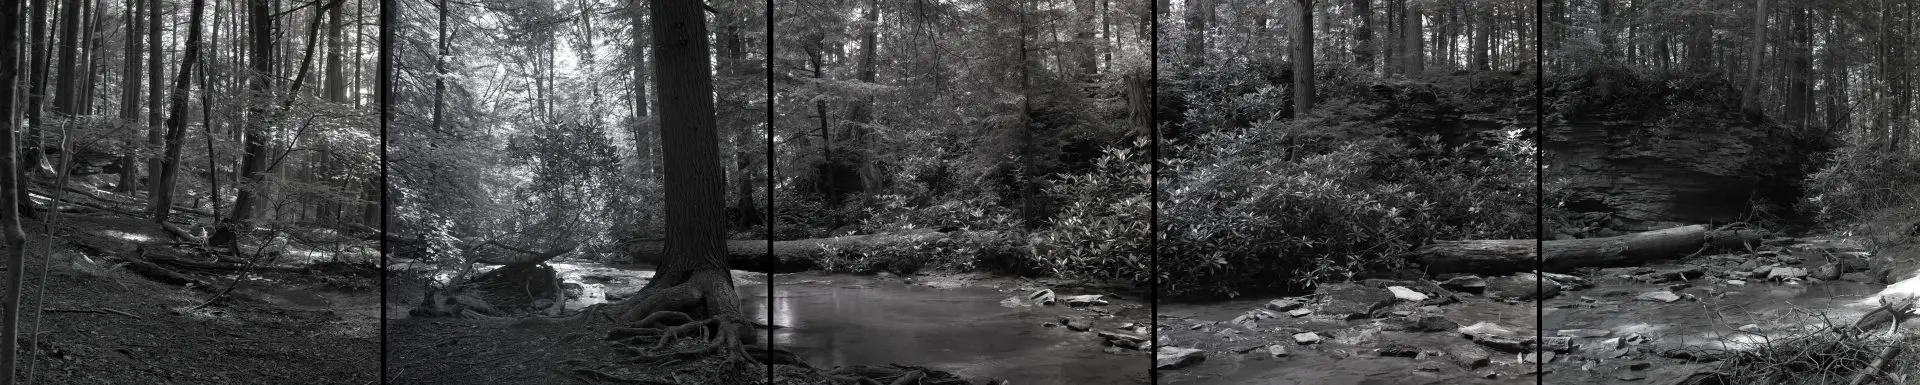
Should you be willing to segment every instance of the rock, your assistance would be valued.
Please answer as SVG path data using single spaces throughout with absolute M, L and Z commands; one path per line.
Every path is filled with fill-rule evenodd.
M 1174 347 L 1159 347 L 1155 355 L 1156 369 L 1160 369 L 1165 370 L 1182 368 L 1204 360 L 1204 351 L 1197 349 Z
M 1615 378 L 1622 381 L 1638 381 L 1646 379 L 1646 376 L 1642 374 L 1633 372 L 1621 372 L 1616 374 Z
M 1450 343 L 1445 348 L 1446 355 L 1450 357 L 1453 362 L 1469 369 L 1485 366 L 1489 364 L 1491 356 L 1486 350 L 1476 345 L 1463 343 Z
M 1250 314 L 1242 314 L 1227 322 L 1230 325 L 1238 326 L 1251 329 L 1257 327 L 1256 317 Z
M 1632 362 L 1624 367 L 1628 369 L 1634 371 L 1641 371 L 1649 369 L 1652 366 L 1650 362 L 1642 361 L 1638 361 L 1636 362 Z
M 1410 302 L 1418 302 L 1427 300 L 1429 297 L 1427 295 L 1403 286 L 1391 286 L 1386 288 L 1390 292 L 1399 300 Z
M 1392 345 L 1376 349 L 1376 353 L 1383 357 L 1394 357 L 1413 358 L 1418 356 L 1422 353 L 1417 348 L 1405 345 Z
M 1305 304 L 1305 301 L 1295 298 L 1284 298 L 1270 301 L 1265 306 L 1265 308 L 1273 311 L 1286 312 L 1294 310 L 1299 308 Z
M 1759 333 L 1762 329 L 1756 324 L 1745 324 L 1736 329 L 1743 332 L 1754 333 Z
M 1818 267 L 1811 273 L 1811 277 L 1822 280 L 1834 280 L 1839 278 L 1842 273 L 1839 266 L 1837 264 L 1829 263 Z
M 1090 321 L 1081 318 L 1069 317 L 1063 317 L 1061 323 L 1071 330 L 1076 331 L 1089 331 L 1092 327 Z
M 1560 284 L 1564 290 L 1577 290 L 1594 287 L 1594 285 L 1586 279 L 1579 276 L 1547 272 L 1539 272 L 1543 277 L 1547 279 Z
M 1674 292 L 1679 292 L 1689 288 L 1693 287 L 1693 285 L 1689 283 L 1676 283 L 1669 285 L 1665 286 L 1666 290 Z
M 1110 343 L 1116 343 L 1118 341 L 1123 341 L 1130 346 L 1137 346 L 1148 341 L 1148 337 L 1130 333 L 1126 333 L 1101 331 L 1095 333 Z
M 1482 293 L 1487 288 L 1487 284 L 1486 280 L 1480 277 L 1472 275 L 1459 275 L 1438 284 L 1442 287 L 1449 290 L 1472 293 Z
M 1318 293 L 1326 296 L 1326 301 L 1321 307 L 1319 312 L 1349 319 L 1372 317 L 1375 312 L 1388 306 L 1397 298 L 1387 290 L 1348 283 L 1327 284 L 1318 289 Z
M 1598 329 L 1564 329 L 1556 331 L 1557 336 L 1581 338 L 1591 338 L 1604 337 L 1610 335 L 1610 330 Z
M 1461 325 L 1445 317 L 1435 315 L 1433 316 L 1424 316 L 1419 318 L 1410 330 L 1420 332 L 1439 332 L 1458 329 Z
M 1731 279 L 1726 281 L 1727 284 L 1737 286 L 1745 285 L 1747 283 L 1743 280 L 1735 279 Z
M 1315 333 L 1311 332 L 1306 332 L 1302 333 L 1299 333 L 1292 335 L 1292 339 L 1298 344 L 1303 345 L 1308 345 L 1318 343 L 1322 341 L 1321 337 Z
M 1055 293 L 1050 289 L 1041 289 L 1029 294 L 1026 299 L 1028 303 L 1042 305 L 1052 305 L 1057 300 Z
M 1541 345 L 1541 349 L 1551 352 L 1558 352 L 1562 353 L 1571 351 L 1573 347 L 1572 342 L 1572 337 L 1545 337 L 1540 339 Z
M 1059 300 L 1064 302 L 1072 307 L 1093 306 L 1100 306 L 1109 305 L 1108 301 L 1104 300 L 1102 295 L 1077 295 L 1075 296 L 1060 297 Z
M 1491 323 L 1485 322 L 1480 322 L 1473 325 L 1457 329 L 1463 336 L 1481 345 L 1507 352 L 1525 352 L 1533 349 L 1532 339 Z
M 1417 365 L 1416 366 L 1415 370 L 1423 372 L 1438 372 L 1443 370 L 1439 363 L 1433 362 L 1424 362 Z
M 1640 300 L 1651 301 L 1655 301 L 1665 303 L 1669 303 L 1677 301 L 1681 299 L 1680 296 L 1672 292 L 1663 290 L 1644 293 L 1637 296 L 1636 298 Z
M 1601 345 L 1609 349 L 1618 349 L 1625 348 L 1627 345 L 1625 340 L 1621 338 L 1610 338 L 1602 341 Z
M 1698 267 L 1692 266 L 1677 266 L 1673 267 L 1657 268 L 1653 271 L 1639 275 L 1636 279 L 1650 283 L 1660 283 L 1689 280 L 1701 277 L 1705 275 L 1704 271 Z
M 1288 356 L 1289 353 L 1284 345 L 1278 344 L 1271 344 L 1266 347 L 1266 352 L 1271 356 L 1276 358 Z
M 1553 351 L 1546 351 L 1544 352 L 1531 352 L 1526 354 L 1523 359 L 1523 362 L 1528 363 L 1545 363 L 1552 362 L 1556 355 Z
M 1105 353 L 1109 354 L 1120 355 L 1125 353 L 1126 349 L 1118 346 L 1109 346 L 1101 350 Z
M 1543 284 L 1540 277 L 1530 273 L 1519 273 L 1511 276 L 1494 278 L 1489 280 L 1486 292 L 1488 296 L 1495 299 L 1524 301 L 1551 298 L 1559 293 L 1560 287 L 1556 284 Z
M 1779 280 L 1792 279 L 1806 277 L 1808 274 L 1807 269 L 1795 267 L 1772 267 L 1765 277 L 1770 280 Z
M 1312 314 L 1313 310 L 1301 308 L 1303 309 L 1295 309 L 1288 312 L 1289 315 L 1293 317 L 1300 317 Z
M 1757 261 L 1749 259 L 1739 264 L 1735 269 L 1739 271 L 1751 271 L 1760 267 L 1760 263 Z
M 1847 273 L 1843 274 L 1838 278 L 1841 280 L 1860 283 L 1872 283 L 1876 281 L 1866 274 L 1857 272 Z

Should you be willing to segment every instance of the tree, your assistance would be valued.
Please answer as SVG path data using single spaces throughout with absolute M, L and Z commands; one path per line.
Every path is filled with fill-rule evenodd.
M 254 212 L 263 198 L 266 166 L 267 166 L 269 129 L 278 114 L 271 110 L 276 62 L 273 34 L 272 0 L 250 0 L 249 5 L 251 40 L 249 64 L 253 70 L 251 87 L 255 100 L 249 111 L 238 194 L 228 223 L 222 224 L 210 240 L 214 245 L 225 244 L 236 239 L 236 232 L 251 229 Z
M 17 95 L 19 58 L 22 44 L 19 40 L 20 2 L 9 2 L 0 7 L 0 90 L 0 117 L 5 119 L 0 124 L 0 230 L 3 234 L 7 260 L 5 309 L 0 315 L 0 352 L 0 380 L 0 385 L 14 384 L 17 357 L 20 350 L 18 344 L 21 294 L 25 288 L 24 281 L 25 272 L 24 234 L 20 220 L 21 213 L 17 199 L 22 188 L 15 133 L 19 119 L 15 101 Z
M 205 0 L 193 0 L 189 15 L 187 38 L 180 66 L 173 85 L 168 116 L 166 121 L 165 152 L 159 178 L 151 187 L 153 199 L 149 210 L 155 223 L 165 227 L 170 216 L 173 199 L 172 194 L 180 166 L 180 157 L 185 134 L 189 100 L 194 68 L 200 56 L 202 12 Z
M 725 195 L 713 101 L 712 67 L 702 2 L 695 0 L 653 1 L 650 13 L 656 71 L 655 84 L 660 96 L 659 130 L 663 149 L 666 220 L 674 225 L 666 227 L 665 259 L 659 264 L 655 278 L 627 302 L 621 321 L 637 321 L 691 315 L 720 326 L 713 345 L 735 361 L 748 359 L 740 345 L 747 329 L 726 259 L 724 200 Z
M 1315 92 L 1314 71 L 1313 0 L 1296 0 L 1298 17 L 1294 44 L 1296 48 L 1293 66 L 1294 104 L 1295 116 L 1305 116 L 1311 109 L 1314 103 Z
M 142 98 L 141 92 L 142 71 L 144 67 L 141 62 L 141 47 L 142 37 L 140 0 L 128 0 L 125 8 L 126 36 L 124 60 L 123 68 L 126 74 L 123 78 L 120 118 L 119 124 L 123 127 L 130 128 L 140 126 L 140 114 Z M 138 161 L 133 151 L 128 151 L 119 162 L 121 169 L 119 181 L 116 185 L 116 191 L 130 193 L 138 189 Z
M 1743 94 L 1743 105 L 1749 114 L 1759 114 L 1760 104 L 1758 99 L 1761 80 L 1760 78 L 1764 46 L 1764 39 L 1766 20 L 1766 0 L 1756 0 L 1753 35 L 1751 37 L 1751 46 L 1747 80 L 1745 90 Z

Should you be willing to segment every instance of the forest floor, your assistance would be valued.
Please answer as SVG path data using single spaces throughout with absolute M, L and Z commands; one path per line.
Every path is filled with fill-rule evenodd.
M 143 219 L 97 210 L 75 210 L 83 213 L 60 213 L 54 221 L 54 242 L 49 246 L 44 222 L 30 219 L 23 224 L 28 233 L 27 290 L 38 290 L 41 263 L 50 260 L 43 304 L 29 291 L 23 301 L 46 309 L 41 322 L 34 375 L 41 383 L 194 384 L 370 384 L 378 382 L 379 297 L 378 274 L 364 244 L 347 237 L 330 238 L 361 247 L 344 256 L 334 247 L 291 246 L 271 269 L 257 269 L 220 301 L 201 307 L 235 280 L 235 270 L 174 268 L 176 272 L 211 285 L 199 289 L 157 282 L 123 268 L 136 249 L 168 247 L 170 235 Z M 32 312 L 22 315 L 23 335 L 35 330 Z M 293 231 L 320 232 L 324 230 L 302 228 Z M 22 336 L 22 347 L 33 341 Z

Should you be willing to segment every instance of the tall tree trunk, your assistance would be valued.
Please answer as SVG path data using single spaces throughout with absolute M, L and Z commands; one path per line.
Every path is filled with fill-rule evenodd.
M 249 5 L 251 52 L 250 67 L 253 72 L 251 88 L 254 98 L 249 108 L 240 174 L 237 197 L 227 223 L 219 228 L 209 242 L 216 245 L 222 245 L 238 240 L 239 232 L 252 230 L 257 208 L 265 198 L 266 179 L 265 175 L 268 153 L 268 138 L 277 115 L 271 107 L 274 96 L 274 84 L 277 58 L 273 36 L 274 22 L 272 6 L 273 0 L 250 0 Z
M 1296 0 L 1298 19 L 1295 26 L 1296 31 L 1294 44 L 1296 49 L 1293 66 L 1294 110 L 1296 117 L 1306 116 L 1312 109 L 1316 91 L 1314 73 L 1314 44 L 1313 17 L 1314 7 L 1313 0 Z
M 125 72 L 122 89 L 120 120 L 119 125 L 131 129 L 142 126 L 140 116 L 142 99 L 141 84 L 144 66 L 141 62 L 142 38 L 140 0 L 128 0 L 125 9 L 126 35 L 123 68 Z M 116 191 L 123 193 L 132 193 L 138 189 L 138 162 L 136 158 L 136 151 L 128 150 L 118 162 L 120 168 L 119 181 L 116 185 Z
M 1754 15 L 1754 28 L 1751 38 L 1750 59 L 1748 65 L 1747 83 L 1743 95 L 1743 105 L 1749 115 L 1756 115 L 1761 113 L 1760 109 L 1759 94 L 1761 80 L 1760 78 L 1764 47 L 1764 37 L 1766 21 L 1766 0 L 1756 0 L 1756 7 Z
M 1366 72 L 1371 72 L 1375 70 L 1374 57 L 1375 44 L 1373 40 L 1374 30 L 1372 0 L 1353 0 L 1353 7 L 1357 24 L 1355 32 L 1355 39 L 1351 50 L 1355 63 Z
M 149 153 L 147 161 L 147 171 L 145 183 L 151 185 L 160 183 L 163 158 L 161 154 L 164 143 L 163 120 L 162 111 L 165 106 L 162 104 L 163 90 L 163 64 L 164 44 L 160 28 L 162 7 L 161 0 L 147 0 L 147 34 L 150 44 L 147 60 L 148 74 L 147 107 L 147 138 L 146 149 Z M 156 200 L 158 196 L 150 196 L 149 201 Z
M 1408 75 L 1416 76 L 1425 73 L 1423 21 L 1421 12 L 1408 5 L 1403 14 L 1406 19 L 1403 34 L 1405 41 L 1401 47 L 1404 51 L 1405 69 Z
M 1491 70 L 1492 66 L 1490 54 L 1492 36 L 1495 29 L 1495 21 L 1491 16 L 1481 13 L 1474 13 L 1475 26 L 1473 29 L 1474 33 L 1472 39 L 1472 68 L 1476 70 Z
M 1207 16 L 1205 11 L 1209 0 L 1185 0 L 1185 19 L 1187 31 L 1185 46 L 1188 67 L 1197 68 L 1204 66 L 1206 62 L 1206 48 Z
M 700 0 L 664 0 L 651 3 L 654 56 L 658 74 L 654 79 L 660 98 L 660 128 L 664 158 L 666 220 L 675 225 L 667 227 L 665 250 L 667 257 L 658 265 L 658 274 L 632 300 L 621 321 L 640 320 L 656 311 L 698 309 L 695 313 L 733 319 L 743 315 L 726 260 L 724 187 L 713 101 L 713 86 L 706 26 Z M 739 339 L 737 327 L 729 335 Z
M 755 125 L 747 123 L 741 118 L 724 119 L 732 125 L 735 136 L 733 141 L 735 168 L 731 174 L 735 187 L 736 226 L 742 230 L 761 224 L 761 213 L 753 196 L 755 168 L 752 152 L 748 151 Z M 745 39 L 741 31 L 743 20 L 732 11 L 722 15 L 724 20 L 716 23 L 721 32 L 718 40 L 724 44 L 724 50 L 717 65 L 718 73 L 737 79 L 743 79 L 751 75 L 751 69 L 743 65 L 746 58 Z M 722 93 L 716 99 L 723 110 L 734 112 L 727 116 L 737 117 L 745 114 L 748 103 L 739 96 Z
M 18 68 L 21 48 L 19 19 L 20 2 L 7 2 L 0 5 L 0 85 L 4 85 L 6 92 L 0 92 L 0 130 L 0 225 L 6 253 L 6 291 L 4 301 L 4 311 L 0 313 L 0 373 L 5 373 L 0 380 L 0 385 L 12 385 L 14 381 L 20 348 L 18 342 L 22 294 L 25 288 L 25 244 L 16 190 L 23 190 L 17 160 L 17 145 L 15 137 L 19 116 L 16 106 Z
M 150 209 L 154 223 L 165 226 L 169 218 L 173 201 L 172 194 L 180 165 L 180 157 L 185 131 L 194 66 L 199 56 L 202 13 L 205 0 L 193 0 L 190 12 L 188 29 L 184 52 L 181 61 L 180 70 L 176 76 L 170 100 L 169 115 L 166 122 L 165 155 L 160 174 L 160 180 L 152 184 L 152 205 Z

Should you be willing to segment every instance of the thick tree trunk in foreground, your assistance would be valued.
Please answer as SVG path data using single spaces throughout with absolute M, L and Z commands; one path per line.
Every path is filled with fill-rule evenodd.
M 1551 272 L 1567 272 L 1586 267 L 1612 267 L 1631 266 L 1654 260 L 1681 257 L 1707 247 L 1736 247 L 1760 242 L 1765 234 L 1754 230 L 1709 231 L 1705 225 L 1692 225 L 1612 237 L 1549 241 L 1544 242 L 1544 253 L 1539 256 L 1539 270 Z M 1425 246 L 1402 255 L 1425 267 L 1428 273 L 1504 273 L 1534 270 L 1536 266 L 1535 239 L 1479 240 L 1445 241 Z
M 659 128 L 662 140 L 667 229 L 664 258 L 655 277 L 629 302 L 630 306 L 619 320 L 638 321 L 657 311 L 685 311 L 694 317 L 737 318 L 743 313 L 726 262 L 724 186 L 713 100 L 712 69 L 702 3 L 694 0 L 669 0 L 652 3 L 651 10 L 653 45 L 657 74 L 654 78 L 659 95 Z

